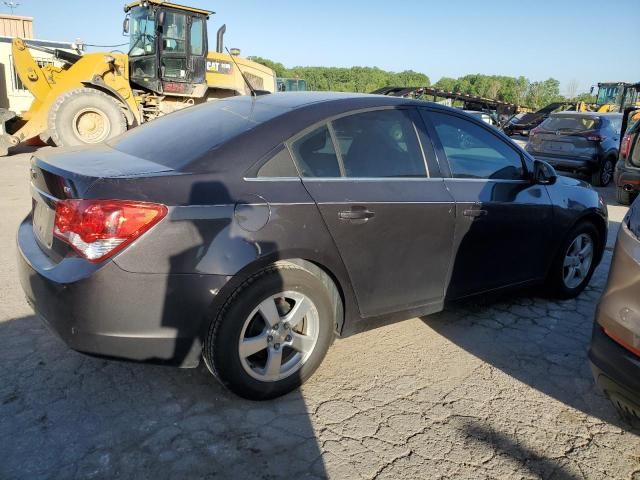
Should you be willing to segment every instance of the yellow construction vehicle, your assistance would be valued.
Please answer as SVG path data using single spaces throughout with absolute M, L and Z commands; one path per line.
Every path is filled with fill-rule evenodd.
M 5 128 L 0 133 L 0 155 L 7 155 L 9 147 L 38 136 L 43 140 L 59 146 L 67 146 L 98 143 L 160 116 L 191 105 L 229 96 L 268 93 L 276 91 L 276 76 L 270 68 L 240 57 L 236 48 L 227 53 L 223 52 L 224 25 L 218 30 L 216 52 L 208 52 L 207 20 L 214 12 L 158 0 L 138 0 L 125 6 L 124 33 L 129 35 L 128 55 L 122 52 L 108 52 L 81 54 L 60 50 L 47 50 L 64 64 L 61 68 L 51 65 L 40 67 L 29 51 L 28 41 L 13 39 L 12 52 L 15 71 L 34 98 L 29 110 L 16 117 L 10 112 L 0 111 L 0 124 Z
M 601 82 L 597 84 L 598 89 L 595 104 L 591 105 L 584 102 L 579 102 L 576 106 L 576 111 L 594 111 L 603 113 L 608 112 L 622 112 L 625 108 L 636 105 L 640 105 L 640 100 L 639 96 L 640 90 L 640 83 L 633 84 L 625 82 Z M 595 87 L 591 87 L 592 94 Z

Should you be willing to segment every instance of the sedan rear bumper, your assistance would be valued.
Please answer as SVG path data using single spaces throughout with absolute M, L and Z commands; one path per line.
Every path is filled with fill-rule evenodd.
M 84 353 L 130 360 L 174 364 L 186 367 L 196 366 L 199 362 L 203 337 L 208 325 L 208 313 L 218 291 L 226 283 L 227 277 L 211 275 L 159 274 L 141 274 L 124 271 L 111 260 L 97 266 L 77 257 L 69 257 L 54 265 L 41 249 L 34 238 L 31 221 L 28 217 L 20 226 L 18 232 L 18 265 L 20 280 L 28 301 L 47 326 L 71 348 Z

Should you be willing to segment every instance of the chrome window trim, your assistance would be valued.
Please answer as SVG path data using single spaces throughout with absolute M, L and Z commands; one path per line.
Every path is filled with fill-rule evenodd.
M 401 200 L 396 202 L 390 201 L 365 201 L 361 202 L 355 201 L 337 201 L 317 202 L 318 205 L 352 205 L 360 203 L 366 203 L 367 205 L 386 204 L 390 204 L 397 205 L 402 204 L 406 205 L 415 204 L 442 204 L 447 205 L 456 204 L 456 202 L 452 200 L 450 201 L 405 201 Z
M 445 179 L 438 177 L 434 178 L 426 177 L 302 177 L 305 182 L 329 182 L 333 181 L 338 182 L 377 182 L 400 181 L 415 181 L 419 182 L 430 181 L 437 181 L 441 182 Z
M 443 179 L 447 181 L 466 182 L 476 182 L 511 183 L 527 184 L 531 184 L 532 182 L 526 179 L 501 179 L 479 178 L 462 178 L 448 177 Z
M 269 182 L 274 181 L 293 181 L 300 182 L 302 178 L 298 177 L 243 177 L 243 180 L 249 182 L 261 182 L 265 181 Z

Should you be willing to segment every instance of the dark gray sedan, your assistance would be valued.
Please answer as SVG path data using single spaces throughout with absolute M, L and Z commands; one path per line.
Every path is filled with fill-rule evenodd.
M 559 298 L 574 297 L 584 289 L 601 257 L 607 233 L 607 210 L 595 190 L 577 180 L 557 176 L 552 167 L 532 158 L 500 132 L 458 110 L 416 100 L 368 95 L 316 93 L 287 93 L 256 97 L 237 97 L 186 109 L 128 132 L 105 145 L 37 154 L 31 161 L 33 209 L 17 231 L 22 286 L 37 313 L 71 348 L 93 355 L 193 366 L 203 357 L 208 367 L 229 389 L 247 398 L 262 399 L 278 396 L 298 387 L 319 366 L 335 335 L 349 335 L 359 323 L 383 317 L 406 318 L 441 311 L 446 301 L 501 288 L 543 283 Z

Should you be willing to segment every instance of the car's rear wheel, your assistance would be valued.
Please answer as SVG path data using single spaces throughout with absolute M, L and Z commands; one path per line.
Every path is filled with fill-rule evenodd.
M 600 165 L 598 169 L 592 173 L 591 182 L 593 186 L 599 186 L 606 187 L 612 181 L 613 177 L 615 164 L 615 160 L 609 157 L 603 160 Z
M 616 199 L 619 204 L 626 205 L 630 205 L 634 199 L 637 193 L 633 191 L 628 191 L 621 187 L 616 187 Z
M 581 293 L 590 281 L 596 266 L 596 260 L 601 247 L 598 232 L 595 226 L 589 222 L 583 222 L 574 227 L 564 241 L 554 261 L 548 276 L 547 284 L 553 296 L 563 299 L 573 298 Z
M 333 328 L 336 310 L 330 293 L 319 278 L 308 270 L 293 264 L 273 265 L 251 277 L 232 294 L 211 324 L 204 346 L 203 354 L 206 364 L 214 375 L 229 389 L 240 396 L 255 400 L 269 399 L 282 395 L 296 388 L 309 378 L 322 361 L 333 339 Z

